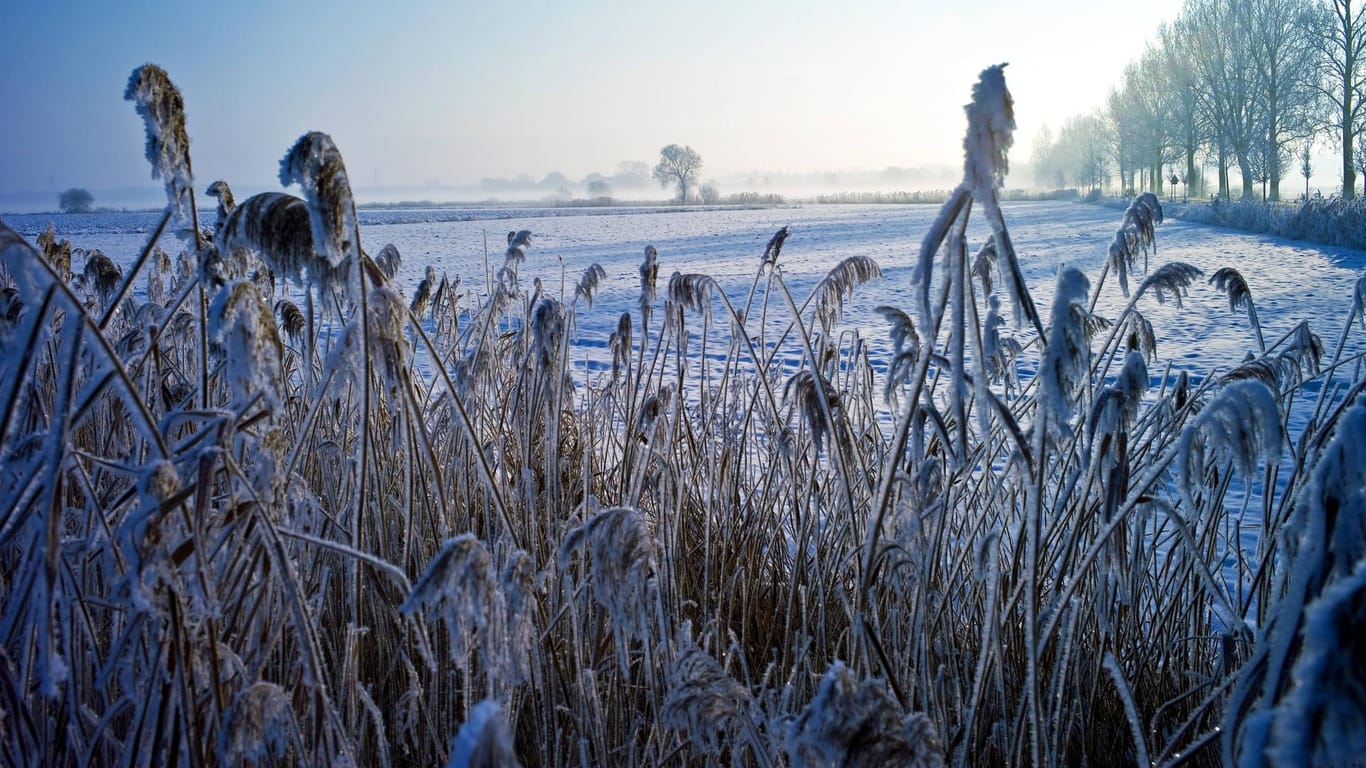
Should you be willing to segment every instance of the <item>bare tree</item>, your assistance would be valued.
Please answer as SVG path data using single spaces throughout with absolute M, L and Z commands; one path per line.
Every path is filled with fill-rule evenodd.
M 1075 184 L 1092 192 L 1100 192 L 1111 174 L 1110 155 L 1112 145 L 1105 121 L 1098 112 L 1089 115 L 1072 118 L 1064 124 L 1059 141 L 1066 156 L 1070 158 Z
M 1030 163 L 1033 171 L 1035 183 L 1041 188 L 1046 188 L 1051 184 L 1059 189 L 1066 185 L 1057 167 L 1055 147 L 1055 138 L 1051 129 L 1047 124 L 1043 124 L 1035 137 L 1031 146 Z
M 1312 164 L 1311 155 L 1313 143 L 1312 139 L 1304 142 L 1299 154 L 1299 169 L 1301 174 L 1305 180 L 1305 189 L 1304 198 L 1307 203 L 1310 192 L 1309 184 L 1313 169 Z
M 1188 0 L 1183 16 L 1184 23 L 1189 24 L 1194 44 L 1192 59 L 1200 87 L 1202 110 L 1211 129 L 1219 174 L 1220 197 L 1230 197 L 1228 168 L 1236 161 L 1242 178 L 1242 197 L 1252 200 L 1255 196 L 1250 156 L 1255 138 L 1256 111 L 1251 98 L 1255 77 L 1250 61 L 1250 13 L 1244 0 Z
M 1157 49 L 1149 47 L 1140 60 L 1126 67 L 1120 91 L 1112 91 L 1108 101 L 1108 113 L 1115 141 L 1115 151 L 1121 177 L 1125 178 L 1127 186 L 1134 186 L 1130 175 L 1138 175 L 1138 186 L 1161 193 L 1165 177 L 1161 169 L 1165 163 L 1176 158 L 1170 152 L 1169 132 L 1167 126 L 1172 107 L 1173 92 L 1167 80 L 1163 58 Z
M 605 200 L 610 199 L 612 192 L 611 186 L 604 179 L 593 179 L 587 183 L 587 191 L 590 197 L 599 200 Z
M 1335 143 L 1339 144 L 1342 154 L 1342 196 L 1346 199 L 1354 199 L 1356 166 L 1353 156 L 1358 130 L 1363 118 L 1363 105 L 1366 101 L 1366 18 L 1362 4 L 1353 9 L 1353 0 L 1316 0 L 1303 19 L 1309 29 L 1312 42 L 1319 55 L 1317 89 L 1330 106 L 1327 124 L 1335 133 Z
M 1261 134 L 1258 150 L 1262 156 L 1262 168 L 1268 175 L 1270 201 L 1278 201 L 1282 169 L 1294 147 L 1313 133 L 1318 99 L 1313 81 L 1314 55 L 1306 26 L 1302 22 L 1304 0 L 1241 0 L 1247 4 L 1249 40 L 1251 44 L 1249 61 L 1254 75 L 1253 104 L 1259 115 Z M 1264 181 L 1264 197 L 1268 195 Z
M 1162 75 L 1170 91 L 1168 133 L 1170 145 L 1184 162 L 1185 192 L 1189 194 L 1189 183 L 1197 179 L 1196 155 L 1209 140 L 1207 126 L 1201 119 L 1200 92 L 1196 74 L 1189 58 L 1194 54 L 1194 45 L 1188 24 L 1178 23 L 1162 24 L 1159 33 Z M 1203 188 L 1197 194 L 1204 195 Z
M 702 167 L 702 160 L 699 154 L 689 146 L 681 146 L 677 144 L 671 144 L 660 149 L 660 162 L 653 168 L 652 176 L 663 188 L 674 184 L 678 190 L 678 198 L 681 205 L 688 201 L 688 192 L 693 185 Z
M 714 179 L 702 184 L 699 190 L 700 197 L 703 203 L 709 205 L 714 205 L 719 203 L 721 199 L 721 194 L 718 185 Z

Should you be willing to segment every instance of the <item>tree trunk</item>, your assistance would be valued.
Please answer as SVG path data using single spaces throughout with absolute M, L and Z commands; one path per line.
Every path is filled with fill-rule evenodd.
M 1351 124 L 1351 93 L 1350 87 L 1344 91 L 1344 101 L 1342 125 L 1343 195 L 1344 200 L 1351 200 L 1355 198 L 1355 170 L 1353 152 L 1354 133 Z
M 1237 159 L 1242 179 L 1242 183 L 1241 198 L 1245 200 L 1251 200 L 1255 199 L 1256 194 L 1254 186 L 1254 181 L 1247 149 L 1236 150 Z
M 1188 197 L 1190 193 L 1190 186 L 1194 181 L 1196 177 L 1195 170 L 1195 150 L 1188 145 L 1186 152 L 1186 156 L 1185 195 Z
M 1221 145 L 1217 151 L 1218 159 L 1218 181 L 1217 179 L 1218 190 L 1217 194 L 1221 200 L 1228 201 L 1230 194 L 1228 173 L 1227 150 Z

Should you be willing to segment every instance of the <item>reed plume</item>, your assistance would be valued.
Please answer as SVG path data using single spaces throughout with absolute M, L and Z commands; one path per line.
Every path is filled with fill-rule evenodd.
M 239 281 L 221 288 L 210 309 L 209 329 L 211 338 L 222 346 L 226 360 L 225 373 L 233 405 L 240 408 L 249 404 L 259 395 L 271 410 L 280 405 L 281 375 L 281 348 L 273 313 L 254 285 L 247 281 Z
M 681 649 L 669 669 L 668 691 L 660 711 L 660 720 L 663 725 L 683 732 L 700 744 L 705 754 L 719 756 L 723 747 L 748 714 L 751 696 L 748 690 L 728 674 L 718 661 L 691 639 L 691 624 L 685 624 L 681 631 Z
M 558 362 L 561 348 L 565 338 L 567 312 L 563 304 L 557 300 L 549 297 L 543 297 L 536 304 L 532 311 L 531 324 L 531 345 L 529 351 L 536 365 L 542 370 L 549 370 Z
M 1085 385 L 1089 371 L 1089 335 L 1086 324 L 1089 314 L 1085 308 L 1090 282 L 1083 273 L 1072 267 L 1065 267 L 1059 272 L 1047 343 L 1043 350 L 1039 371 L 1039 411 L 1044 431 L 1054 440 L 1070 435 L 1070 422 L 1077 399 Z
M 1303 633 L 1304 643 L 1293 672 L 1294 687 L 1269 716 L 1271 721 L 1270 763 L 1277 766 L 1350 765 L 1357 763 L 1366 751 L 1366 641 L 1366 560 L 1358 561 L 1355 572 L 1325 590 L 1324 594 L 1306 608 Z
M 193 181 L 183 98 L 162 68 L 153 64 L 146 64 L 133 71 L 124 94 L 125 100 L 134 102 L 138 114 L 143 118 L 146 135 L 145 155 L 152 167 L 152 179 L 164 179 L 168 203 L 177 216 L 183 217 L 187 209 L 192 212 L 194 208 Z
M 1231 267 L 1225 267 L 1217 270 L 1209 279 L 1209 283 L 1219 290 L 1225 292 L 1228 298 L 1230 311 L 1235 312 L 1241 309 L 1246 312 L 1249 322 L 1256 334 L 1259 348 L 1263 354 L 1267 351 L 1260 322 L 1249 286 L 1239 271 Z
M 712 293 L 715 287 L 715 280 L 708 275 L 697 273 L 686 273 L 674 272 L 668 283 L 667 300 L 674 305 L 701 315 L 709 325 L 712 318 Z
M 638 510 L 630 507 L 613 507 L 599 511 L 583 524 L 569 531 L 560 545 L 558 558 L 560 569 L 566 569 L 574 552 L 585 547 L 591 559 L 590 578 L 594 596 L 599 605 L 607 611 L 613 627 L 619 632 L 640 639 L 646 639 L 651 635 L 652 619 L 656 591 L 657 549 L 645 519 Z
M 816 317 L 827 336 L 843 312 L 844 302 L 851 297 L 856 286 L 882 276 L 882 272 L 877 262 L 870 257 L 859 255 L 846 258 L 830 270 L 827 274 L 817 285 L 812 294 Z
M 344 271 L 355 276 L 347 279 L 349 295 L 359 297 L 360 284 L 348 285 L 359 279 L 361 255 L 356 213 L 348 176 L 341 155 L 330 136 L 319 131 L 302 135 L 281 161 L 279 176 L 281 184 L 287 187 L 297 182 L 302 188 L 307 205 L 314 250 L 331 269 Z
M 502 604 L 498 594 L 498 584 L 488 548 L 473 533 L 465 533 L 447 540 L 428 564 L 399 608 L 402 613 L 411 614 L 424 610 L 441 619 L 449 629 L 451 659 L 460 660 L 469 650 L 467 635 L 476 633 L 491 657 L 498 651 L 491 645 L 490 628 L 496 625 Z
M 764 250 L 762 263 L 766 265 L 773 265 L 777 263 L 784 243 L 789 235 L 789 227 L 785 226 L 780 229 L 769 239 Z
M 88 253 L 83 273 L 84 280 L 88 286 L 98 293 L 102 300 L 107 301 L 119 288 L 123 278 L 123 272 L 109 257 L 96 248 Z
M 817 455 L 822 452 L 825 436 L 830 434 L 836 429 L 842 408 L 840 398 L 829 381 L 807 367 L 792 376 L 785 385 L 783 396 L 785 401 L 794 401 L 797 411 L 805 421 L 812 436 Z M 829 404 L 831 414 L 836 420 L 836 424 L 829 423 L 821 406 L 820 399 L 821 394 L 817 390 L 818 384 Z
M 383 275 L 392 282 L 402 265 L 402 256 L 396 247 L 391 243 L 385 245 L 380 252 L 375 258 L 375 263 Z
M 54 227 L 50 222 L 46 229 L 38 236 L 37 240 L 42 255 L 54 269 L 63 281 L 70 281 L 72 276 L 71 261 L 73 247 L 70 241 L 65 239 L 58 241 Z
M 900 715 L 901 707 L 882 684 L 872 680 L 859 680 L 852 670 L 837 660 L 824 675 L 815 697 L 788 729 L 787 747 L 793 768 L 839 765 L 851 768 L 872 768 L 895 765 L 911 768 L 941 768 L 944 764 L 942 748 L 932 724 L 922 712 Z
M 302 339 L 306 324 L 306 317 L 300 308 L 291 300 L 284 298 L 276 302 L 275 310 L 279 318 L 280 328 L 291 342 L 298 344 Z
M 475 706 L 460 729 L 453 744 L 448 768 L 520 768 L 521 764 L 514 751 L 512 735 L 502 706 L 493 700 L 485 700 Z
M 1182 298 L 1186 295 L 1188 287 L 1199 277 L 1203 276 L 1203 271 L 1192 265 L 1180 262 L 1169 262 L 1158 268 L 1141 283 L 1136 295 L 1141 295 L 1151 290 L 1160 303 L 1164 303 L 1169 295 L 1178 308 L 1182 307 Z
M 1013 111 L 1013 99 L 1005 84 L 1004 71 L 1005 63 L 987 68 L 982 72 L 972 91 L 972 102 L 965 107 L 970 126 L 964 140 L 965 162 L 964 182 L 978 200 L 993 196 L 1001 187 L 1008 169 L 1008 152 L 1013 143 L 1013 132 L 1016 127 Z
M 300 198 L 282 193 L 262 193 L 248 198 L 233 209 L 219 235 L 218 249 L 225 257 L 240 251 L 247 251 L 256 255 L 276 274 L 302 285 L 330 279 L 333 273 L 315 251 L 312 231 L 307 204 Z
M 641 291 L 639 303 L 644 323 L 648 324 L 648 320 L 656 297 L 656 285 L 658 273 L 658 252 L 654 245 L 646 245 L 644 251 L 644 258 L 639 269 Z
M 237 694 L 224 717 L 225 727 L 220 731 L 218 755 L 225 763 L 237 765 L 265 765 L 284 758 L 292 749 L 296 754 L 304 751 L 287 692 L 274 682 L 258 681 Z
M 216 214 L 213 242 L 217 244 L 221 243 L 222 231 L 226 226 L 229 218 L 236 207 L 235 199 L 227 182 L 222 180 L 216 180 L 205 190 L 208 196 L 217 199 Z
M 1178 472 L 1181 486 L 1188 495 L 1193 496 L 1198 482 L 1202 484 L 1212 468 L 1223 462 L 1229 462 L 1246 477 L 1252 478 L 1257 461 L 1272 463 L 1278 461 L 1284 439 L 1280 410 L 1273 392 L 1263 383 L 1255 379 L 1231 381 L 1203 408 L 1192 424 L 1183 430 L 1180 440 Z
M 429 264 L 426 268 L 423 280 L 418 285 L 409 308 L 414 317 L 420 319 L 427 311 L 430 305 L 433 291 L 437 285 L 435 266 Z

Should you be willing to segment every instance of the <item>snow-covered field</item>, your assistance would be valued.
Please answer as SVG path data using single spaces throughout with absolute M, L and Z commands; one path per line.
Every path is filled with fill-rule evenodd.
M 751 209 L 466 209 L 362 210 L 362 241 L 371 254 L 392 242 L 404 257 L 398 283 L 410 295 L 429 264 L 462 282 L 463 288 L 484 293 L 486 282 L 501 265 L 508 231 L 527 229 L 533 233 L 533 246 L 520 274 L 525 287 L 539 277 L 547 294 L 572 296 L 574 284 L 589 265 L 600 263 L 607 273 L 591 310 L 579 312 L 575 368 L 590 375 L 608 365 L 607 342 L 621 312 L 635 309 L 639 295 L 639 267 L 646 244 L 659 249 L 661 287 L 673 271 L 706 273 L 716 279 L 734 303 L 743 304 L 770 236 L 784 225 L 791 231 L 779 259 L 789 286 L 799 303 L 832 266 L 851 256 L 870 256 L 882 267 L 883 277 L 858 288 L 847 306 L 842 328 L 859 328 L 876 369 L 890 350 L 885 324 L 872 308 L 890 304 L 915 315 L 910 278 L 921 240 L 939 206 L 812 206 Z M 1203 270 L 1207 278 L 1222 266 L 1238 268 L 1250 287 L 1269 344 L 1304 320 L 1331 346 L 1341 333 L 1356 280 L 1366 268 L 1366 252 L 1325 247 L 1169 220 L 1157 232 L 1158 249 L 1150 265 L 1182 260 Z M 1054 202 L 1006 203 L 1006 219 L 1036 303 L 1045 308 L 1051 300 L 1055 272 L 1063 263 L 1078 267 L 1097 281 L 1122 212 L 1107 207 Z M 1180 307 L 1145 297 L 1139 306 L 1156 328 L 1159 362 L 1149 369 L 1158 377 L 1167 361 L 1196 380 L 1237 366 L 1257 344 L 1244 312 L 1231 312 L 1225 294 L 1198 280 Z M 17 215 L 5 220 L 32 239 L 50 223 L 77 247 L 101 249 L 118 263 L 131 262 L 156 224 L 157 214 Z M 1101 316 L 1114 317 L 1125 301 L 1111 275 L 1096 307 Z M 980 215 L 969 230 L 969 251 L 975 252 L 987 235 Z M 1348 350 L 1366 351 L 1366 334 L 1352 334 Z M 167 236 L 162 245 L 172 251 L 175 240 Z M 1031 366 L 1032 355 L 1025 354 L 1020 365 Z M 781 308 L 784 300 L 774 295 L 770 303 Z M 213 214 L 208 210 L 204 223 L 211 227 Z

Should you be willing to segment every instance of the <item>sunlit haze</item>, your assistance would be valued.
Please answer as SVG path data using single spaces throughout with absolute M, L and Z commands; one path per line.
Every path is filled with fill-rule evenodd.
M 663 144 L 690 144 L 704 159 L 703 179 L 821 173 L 837 189 L 841 173 L 960 164 L 964 105 L 978 73 L 988 65 L 1005 61 L 1019 126 L 1012 160 L 1024 163 L 1037 130 L 1101 105 L 1127 65 L 1179 10 L 1180 0 L 1133 4 L 1071 0 L 952 2 L 728 2 L 448 3 L 74 3 L 20 0 L 5 7 L 7 38 L 0 55 L 6 116 L 0 123 L 0 202 L 49 198 L 70 185 L 99 190 L 146 189 L 152 202 L 159 190 L 143 157 L 143 123 L 122 96 L 130 71 L 146 62 L 161 64 L 184 94 L 197 186 L 222 178 L 243 189 L 275 187 L 279 158 L 302 132 L 328 131 L 342 151 L 356 190 L 477 186 L 481 178 L 563 174 L 574 183 L 593 172 L 613 174 L 623 160 L 654 163 Z

